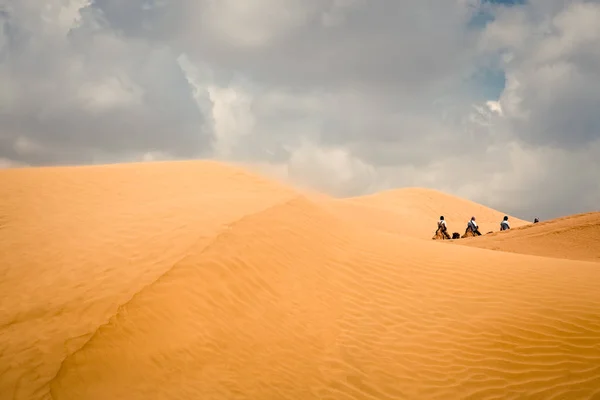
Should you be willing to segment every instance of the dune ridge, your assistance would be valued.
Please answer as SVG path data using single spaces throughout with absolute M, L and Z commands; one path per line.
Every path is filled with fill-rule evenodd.
M 596 263 L 513 253 L 436 242 L 407 227 L 412 222 L 438 214 L 433 194 L 419 203 L 416 189 L 404 201 L 405 213 L 394 211 L 394 203 L 402 203 L 402 195 L 345 199 L 311 196 L 236 168 L 213 162 L 180 162 L 12 171 L 0 172 L 0 197 L 0 213 L 9 221 L 0 232 L 0 399 L 128 399 L 147 398 L 260 399 L 537 398 L 594 398 L 600 395 L 600 295 L 596 286 L 600 273 Z M 473 206 L 445 201 L 444 207 L 459 214 Z M 502 213 L 482 208 L 478 211 L 492 222 Z
M 462 235 L 471 216 L 476 216 L 481 232 L 498 231 L 500 222 L 506 214 L 483 205 L 432 189 L 426 188 L 403 188 L 401 189 L 389 190 L 369 195 L 344 199 L 335 199 L 331 205 L 333 210 L 340 210 L 342 216 L 354 215 L 351 217 L 363 226 L 370 227 L 393 233 L 419 238 L 431 238 L 437 227 L 437 222 L 440 216 L 444 216 L 450 233 L 458 232 Z M 528 224 L 528 222 L 510 215 L 511 224 L 516 227 Z

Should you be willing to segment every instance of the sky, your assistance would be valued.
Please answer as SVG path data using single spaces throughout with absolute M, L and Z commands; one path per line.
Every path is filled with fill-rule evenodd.
M 430 187 L 475 201 L 527 220 L 598 210 L 600 197 L 600 1 L 568 0 L 403 0 L 127 0 L 0 0 L 0 167 L 97 164 L 120 162 L 191 159 L 213 159 L 244 164 L 261 173 L 337 196 L 354 196 L 407 186 Z

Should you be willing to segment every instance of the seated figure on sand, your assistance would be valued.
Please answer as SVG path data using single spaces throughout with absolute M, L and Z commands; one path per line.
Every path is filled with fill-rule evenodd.
M 502 222 L 500 224 L 500 230 L 502 231 L 511 229 L 508 221 L 508 216 L 504 216 L 504 218 Z
M 534 223 L 538 223 L 539 221 L 540 220 L 536 217 L 534 220 Z
M 445 222 L 444 216 L 440 216 L 440 219 L 437 224 L 437 228 L 435 234 L 434 239 L 450 239 L 450 235 L 448 234 L 447 229 L 446 220 Z
M 463 238 L 473 236 L 480 236 L 481 234 L 479 230 L 477 225 L 475 216 L 472 216 L 471 220 L 468 222 L 467 227 L 463 236 L 462 235 Z

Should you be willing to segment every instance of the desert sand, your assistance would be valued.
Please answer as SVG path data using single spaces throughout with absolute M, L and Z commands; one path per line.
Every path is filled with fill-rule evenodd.
M 479 238 L 467 238 L 457 243 L 470 246 L 495 250 L 548 257 L 600 262 L 600 211 L 569 216 L 535 224 L 519 224 L 516 228 L 501 232 L 495 232 Z
M 481 399 L 591 399 L 600 397 L 600 237 L 598 212 L 533 224 L 510 217 L 514 230 L 454 241 L 431 241 L 439 215 L 445 215 L 451 231 L 463 232 L 470 215 L 476 215 L 482 232 L 497 231 L 503 212 L 429 189 L 409 188 L 342 200 L 308 193 L 238 168 L 209 160 L 77 167 L 27 168 L 0 171 L 0 399 L 9 399 Z

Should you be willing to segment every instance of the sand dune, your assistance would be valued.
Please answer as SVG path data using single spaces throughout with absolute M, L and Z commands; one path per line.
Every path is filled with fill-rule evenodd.
M 402 189 L 386 191 L 372 195 L 345 199 L 332 200 L 330 210 L 343 218 L 347 216 L 351 217 L 349 222 L 353 221 L 363 226 L 412 237 L 430 239 L 435 232 L 440 215 L 444 215 L 450 233 L 459 232 L 462 236 L 471 217 L 476 216 L 478 224 L 482 233 L 499 230 L 499 225 L 505 214 L 491 208 L 432 189 L 418 188 L 406 188 Z M 528 222 L 510 216 L 511 224 L 516 227 L 528 224 Z
M 498 232 L 481 237 L 462 240 L 457 243 L 475 247 L 548 257 L 600 262 L 600 212 L 594 212 L 565 217 L 519 227 L 508 231 Z
M 295 192 L 228 167 L 209 163 L 150 163 L 118 166 L 6 170 L 0 171 L 0 213 L 3 223 L 0 233 L 0 350 L 0 394 L 14 393 L 15 398 L 29 399 L 47 391 L 46 384 L 55 375 L 62 359 L 87 341 L 90 333 L 117 311 L 118 306 L 130 299 L 133 294 L 154 280 L 182 258 L 190 247 L 209 242 L 225 224 L 289 198 L 296 196 Z
M 179 162 L 71 168 L 24 169 L 0 172 L 0 399 L 309 399 L 594 398 L 600 395 L 600 292 L 596 289 L 600 273 L 596 263 L 524 255 L 436 242 L 405 225 L 439 213 L 434 202 L 444 198 L 444 214 L 460 220 L 464 211 L 495 224 L 503 214 L 456 199 L 436 192 L 413 190 L 345 200 L 312 197 L 238 169 L 213 162 Z M 394 204 L 403 205 L 405 211 L 394 210 Z

